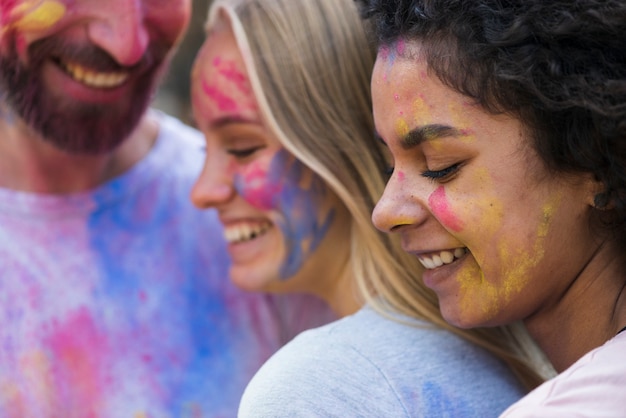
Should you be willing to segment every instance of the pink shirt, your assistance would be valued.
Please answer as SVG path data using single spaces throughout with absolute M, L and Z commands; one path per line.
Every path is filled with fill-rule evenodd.
M 506 410 L 500 418 L 533 417 L 626 417 L 626 330 L 601 346 L 589 352 L 566 370 L 554 378 L 546 382 Z

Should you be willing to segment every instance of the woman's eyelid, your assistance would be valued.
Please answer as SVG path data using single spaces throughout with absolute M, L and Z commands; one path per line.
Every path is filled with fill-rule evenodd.
M 423 171 L 422 174 L 423 177 L 436 181 L 440 181 L 448 179 L 451 176 L 457 173 L 462 164 L 463 163 L 459 162 L 450 165 L 444 168 L 437 170 L 432 170 L 428 169 Z
M 237 147 L 227 148 L 226 152 L 230 155 L 239 158 L 244 158 L 250 156 L 255 153 L 255 152 L 265 148 L 267 146 L 264 144 L 262 145 L 257 145 L 242 147 Z

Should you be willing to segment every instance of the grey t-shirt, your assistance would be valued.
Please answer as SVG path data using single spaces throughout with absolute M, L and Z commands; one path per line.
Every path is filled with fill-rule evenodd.
M 271 357 L 257 373 L 246 388 L 239 409 L 239 417 L 481 417 L 495 417 L 527 392 L 505 365 L 485 351 L 447 331 L 435 328 L 427 323 L 398 316 L 405 321 L 410 321 L 412 326 L 389 319 L 366 307 L 355 314 L 314 330 L 305 331 Z

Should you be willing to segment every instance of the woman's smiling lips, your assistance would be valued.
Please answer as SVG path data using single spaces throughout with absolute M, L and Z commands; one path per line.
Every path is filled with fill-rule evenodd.
M 259 237 L 263 235 L 272 227 L 272 223 L 266 220 L 246 220 L 234 221 L 232 220 L 224 223 L 224 237 L 229 244 L 236 244 L 249 241 Z

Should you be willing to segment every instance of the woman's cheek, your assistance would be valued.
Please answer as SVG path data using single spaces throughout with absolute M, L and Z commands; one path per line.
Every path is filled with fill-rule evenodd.
M 289 178 L 286 171 L 284 160 L 280 152 L 267 155 L 263 155 L 253 162 L 244 166 L 233 167 L 230 169 L 234 171 L 234 186 L 237 193 L 252 206 L 260 210 L 268 210 L 277 209 L 281 199 L 281 195 L 285 193 L 285 183 Z
M 429 197 L 428 202 L 432 212 L 442 224 L 445 227 L 450 230 L 458 232 L 464 229 L 464 223 L 457 214 L 450 202 L 446 194 L 446 190 L 443 186 L 439 186 Z

